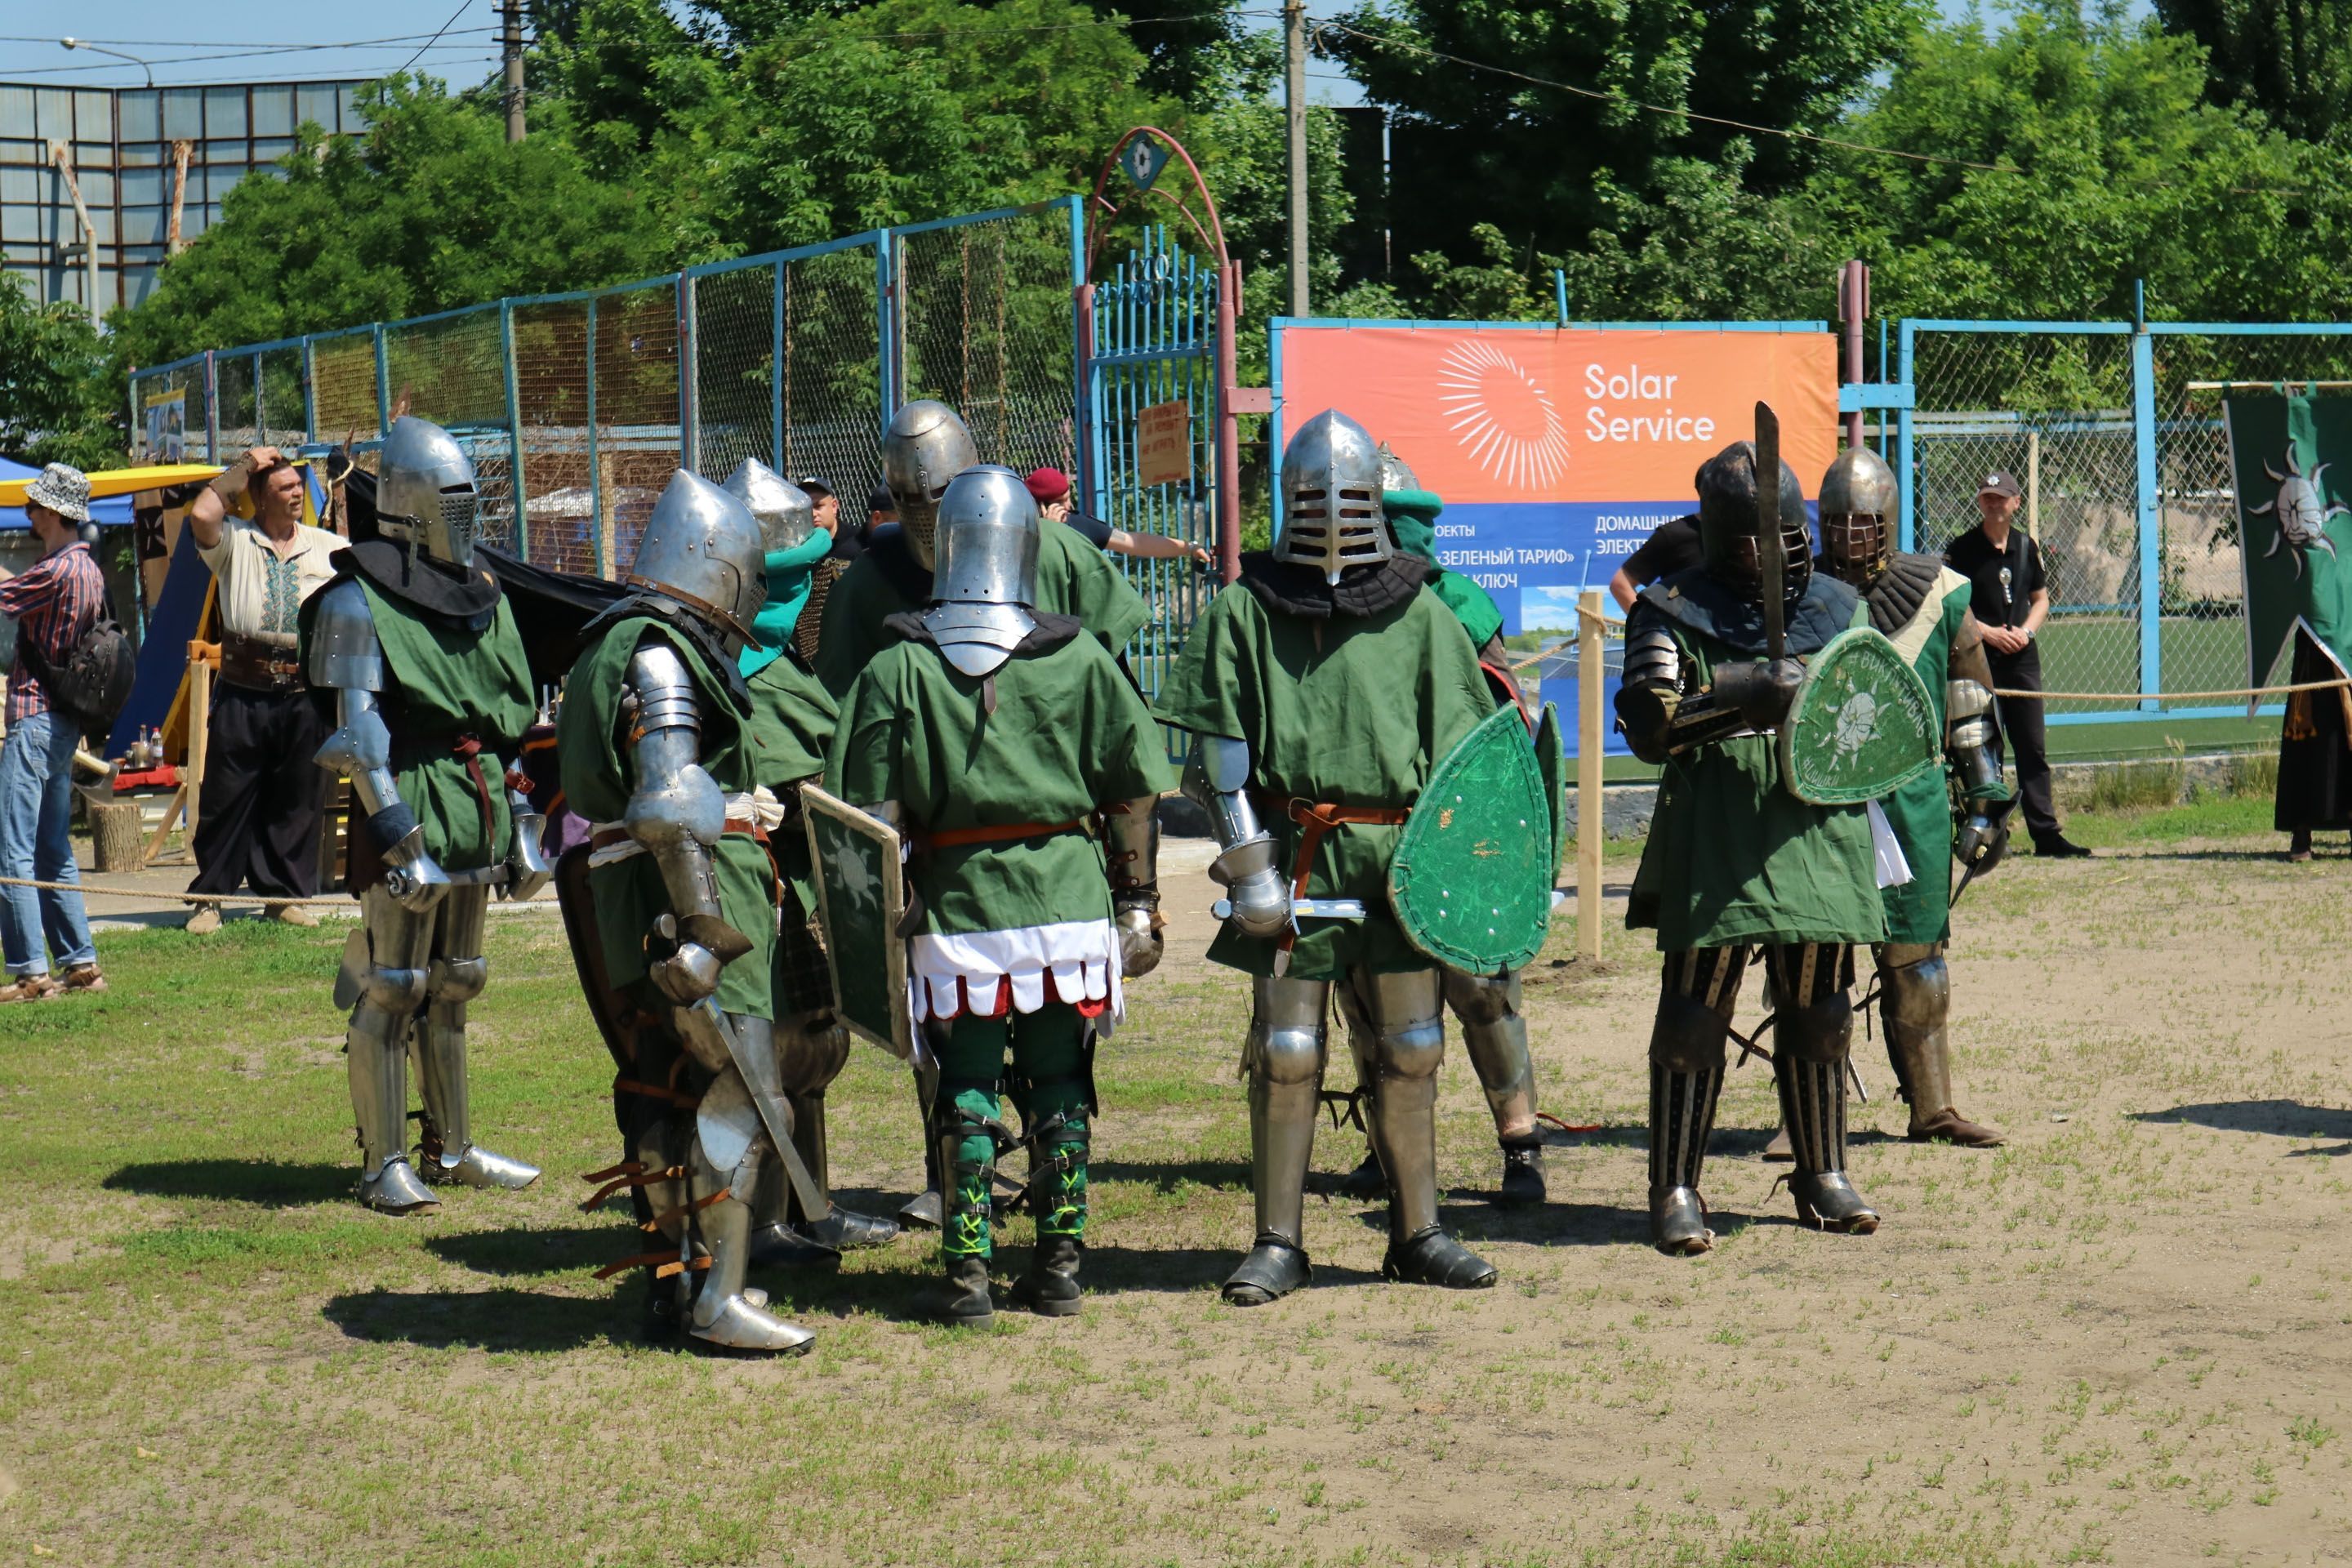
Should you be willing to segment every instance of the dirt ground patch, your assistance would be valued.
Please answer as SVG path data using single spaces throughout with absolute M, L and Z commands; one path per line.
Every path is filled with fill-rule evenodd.
M 1498 1289 L 1463 1296 L 1380 1284 L 1381 1213 L 1327 1195 L 1309 1205 L 1317 1286 L 1269 1310 L 1234 1311 L 1214 1289 L 1248 1237 L 1246 1110 L 1233 1068 L 1244 1011 L 1241 981 L 1205 965 L 1205 855 L 1172 845 L 1171 955 L 1104 1054 L 1087 1312 L 961 1338 L 923 1321 L 933 1262 L 920 1240 L 765 1283 L 821 1335 L 804 1361 L 719 1361 L 641 1342 L 642 1288 L 598 1286 L 588 1270 L 635 1247 L 624 1217 L 579 1213 L 580 1173 L 613 1159 L 608 1077 L 548 921 L 494 925 L 475 1099 L 485 1142 L 547 1166 L 549 1179 L 518 1197 L 463 1194 L 428 1220 L 380 1221 L 350 1204 L 350 1138 L 327 991 L 340 931 L 133 935 L 109 952 L 114 991 L 84 1014 L 0 1017 L 0 1553 L 80 1562 L 787 1563 L 2326 1563 L 2349 1559 L 2346 1226 L 2352 975 L 2343 959 L 2352 861 L 2287 867 L 2235 837 L 2012 865 L 1969 893 L 1953 963 L 1960 1106 L 2011 1134 L 1992 1154 L 1907 1145 L 1882 1043 L 1864 1040 L 1853 1176 L 1887 1221 L 1868 1239 L 1804 1232 L 1759 1154 L 1775 1119 L 1765 1068 L 1733 1074 L 1706 1181 L 1722 1245 L 1702 1260 L 1664 1259 L 1645 1245 L 1643 1047 L 1657 974 L 1645 941 L 1612 929 L 1602 965 L 1576 963 L 1566 921 L 1528 988 L 1545 1108 L 1601 1131 L 1553 1139 L 1548 1206 L 1507 1214 L 1486 1204 L 1498 1165 L 1474 1079 L 1450 1052 L 1441 1112 L 1451 1220 L 1503 1273 Z M 905 1079 L 865 1050 L 833 1097 L 837 1181 L 847 1202 L 893 1207 L 920 1170 Z M 1325 1130 L 1318 1170 L 1351 1167 L 1361 1135 Z M 1000 1275 L 1021 1267 L 1029 1227 L 1000 1233 Z

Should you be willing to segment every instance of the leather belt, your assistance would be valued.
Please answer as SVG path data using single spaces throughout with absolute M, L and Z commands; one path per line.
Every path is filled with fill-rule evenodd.
M 221 677 L 231 684 L 267 691 L 282 692 L 302 691 L 308 689 L 296 647 L 275 644 L 252 637 L 226 632 L 221 638 Z
M 1082 817 L 1056 823 L 1034 823 L 978 826 L 906 835 L 917 853 L 934 849 L 1021 841 L 1085 828 L 1091 818 Z
M 1294 848 L 1293 900 L 1306 899 L 1312 874 L 1315 852 L 1323 836 L 1332 827 L 1346 825 L 1401 826 L 1408 820 L 1411 807 L 1355 806 L 1333 803 L 1310 802 L 1300 797 L 1283 797 L 1265 791 L 1254 790 L 1249 793 L 1263 812 L 1279 808 L 1301 830 Z M 1278 951 L 1287 954 L 1294 946 L 1298 929 L 1294 920 L 1277 940 Z

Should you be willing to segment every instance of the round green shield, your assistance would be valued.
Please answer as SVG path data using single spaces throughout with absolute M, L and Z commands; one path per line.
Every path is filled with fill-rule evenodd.
M 1525 721 L 1515 705 L 1499 707 L 1440 761 L 1412 808 L 1389 868 L 1391 908 L 1410 942 L 1433 960 L 1462 973 L 1490 975 L 1526 965 L 1541 947 L 1549 931 L 1553 860 L 1551 810 Z
M 1928 691 L 1892 642 L 1874 629 L 1859 626 L 1838 635 L 1812 658 L 1779 737 L 1782 779 L 1798 798 L 1818 805 L 1850 805 L 1880 799 L 1941 763 L 1941 736 Z

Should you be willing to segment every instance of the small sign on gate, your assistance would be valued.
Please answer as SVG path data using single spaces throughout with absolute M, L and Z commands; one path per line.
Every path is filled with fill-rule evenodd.
M 1149 405 L 1137 415 L 1136 453 L 1137 482 L 1144 488 L 1183 481 L 1190 474 L 1190 405 L 1181 400 Z

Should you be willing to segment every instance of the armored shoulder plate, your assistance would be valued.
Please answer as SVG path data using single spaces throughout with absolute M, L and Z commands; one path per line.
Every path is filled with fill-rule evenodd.
M 626 678 L 634 728 L 646 734 L 678 727 L 699 733 L 700 717 L 695 681 L 683 658 L 673 646 L 655 637 L 643 641 L 631 658 Z
M 343 689 L 382 691 L 386 684 L 383 653 L 366 594 L 357 580 L 341 576 L 319 594 L 308 648 L 306 674 L 312 686 Z
M 1921 553 L 1895 554 L 1867 593 L 1872 626 L 1891 638 L 1909 626 L 1929 602 L 1944 567 L 1940 558 Z

